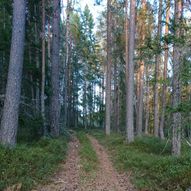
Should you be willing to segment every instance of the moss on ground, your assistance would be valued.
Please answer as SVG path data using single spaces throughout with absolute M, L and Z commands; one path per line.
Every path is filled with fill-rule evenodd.
M 135 142 L 130 144 L 126 144 L 124 137 L 120 135 L 114 134 L 110 136 L 105 136 L 103 132 L 99 131 L 91 131 L 91 134 L 95 136 L 109 151 L 112 157 L 111 157 L 116 168 L 120 171 L 126 171 L 131 172 L 131 176 L 132 182 L 137 188 L 143 190 L 158 191 L 162 191 L 166 190 L 171 191 L 183 191 L 191 186 L 191 148 L 184 144 L 183 143 L 183 147 L 182 156 L 178 158 L 171 156 L 170 147 L 170 143 L 166 141 L 161 141 L 160 139 L 152 137 L 148 137 L 136 138 Z
M 15 184 L 22 183 L 22 189 L 20 190 L 26 191 L 30 190 L 39 183 L 42 183 L 48 180 L 52 174 L 57 168 L 59 163 L 65 159 L 67 148 L 67 141 L 65 137 L 61 137 L 57 139 L 44 138 L 36 143 L 29 145 L 19 144 L 13 149 L 11 149 L 0 147 L 0 191 L 7 187 Z

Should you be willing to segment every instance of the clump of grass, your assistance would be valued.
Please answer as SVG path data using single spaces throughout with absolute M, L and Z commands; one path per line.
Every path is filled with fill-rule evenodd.
M 80 149 L 79 153 L 82 167 L 82 170 L 86 172 L 86 173 L 90 173 L 90 174 L 96 170 L 98 165 L 98 159 L 95 151 L 92 146 L 90 141 L 85 133 L 80 131 L 80 132 L 77 133 L 77 136 L 80 142 Z
M 154 191 L 152 190 L 161 191 L 165 190 L 174 191 L 181 191 L 185 190 L 191 186 L 191 149 L 184 145 L 183 146 L 183 151 L 182 156 L 178 158 L 171 156 L 170 149 L 170 142 L 166 146 L 166 141 L 162 141 L 159 139 L 151 137 L 147 137 L 137 138 L 134 143 L 128 144 L 125 143 L 124 137 L 115 134 L 110 136 L 106 136 L 102 133 L 93 131 L 95 132 L 91 133 L 104 145 L 108 148 L 112 157 L 115 167 L 120 171 L 127 171 L 131 172 L 132 176 L 132 181 L 135 186 L 139 189 L 147 190 Z
M 62 161 L 65 157 L 67 148 L 67 143 L 66 138 L 62 137 L 58 139 L 52 139 L 44 138 L 37 142 L 31 145 L 18 144 L 14 149 L 10 149 L 2 147 L 0 147 L 0 191 L 7 187 L 18 183 L 22 183 L 22 190 L 24 191 L 31 190 L 37 183 L 41 183 L 45 182 L 56 169 L 58 165 L 58 163 Z

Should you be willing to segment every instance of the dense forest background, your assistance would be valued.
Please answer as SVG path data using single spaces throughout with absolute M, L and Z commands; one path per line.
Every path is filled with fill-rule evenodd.
M 87 177 L 91 178 L 91 173 L 98 174 L 99 179 L 94 178 L 94 186 L 100 181 L 110 191 L 113 183 L 119 187 L 118 178 L 129 190 L 133 190 L 132 182 L 137 189 L 144 190 L 173 190 L 177 191 L 190 190 L 191 162 L 190 152 L 191 142 L 191 0 L 99 0 L 93 1 L 95 10 L 87 5 L 82 8 L 82 1 L 66 0 L 0 0 L 0 162 L 0 190 L 31 190 L 40 183 L 47 182 L 61 162 L 69 166 L 68 170 L 60 166 L 61 173 L 57 176 L 61 182 L 61 189 L 65 186 L 83 186 L 87 189 L 86 184 L 81 185 L 64 179 L 70 177 L 75 181 Z M 98 7 L 102 7 L 102 11 L 96 19 L 94 14 Z M 118 171 L 124 172 L 122 178 Z M 115 177 L 112 182 L 110 177 Z
M 140 136 L 148 134 L 158 137 L 172 139 L 172 154 L 180 155 L 181 137 L 190 144 L 190 132 L 191 118 L 190 114 L 191 98 L 190 85 L 191 79 L 190 44 L 190 2 L 186 0 L 135 1 L 116 1 L 108 0 L 106 9 L 100 15 L 96 23 L 97 27 L 95 32 L 95 22 L 88 6 L 81 10 L 78 3 L 69 0 L 63 3 L 58 0 L 50 1 L 26 0 L 18 1 L 0 0 L 0 7 L 0 82 L 1 144 L 15 145 L 16 141 L 34 141 L 43 136 L 58 136 L 63 133 L 67 133 L 67 129 L 74 128 L 106 128 L 106 134 L 110 134 L 110 130 L 117 132 L 126 133 L 127 141 L 132 143 L 135 135 Z M 95 6 L 102 6 L 102 2 L 95 2 Z

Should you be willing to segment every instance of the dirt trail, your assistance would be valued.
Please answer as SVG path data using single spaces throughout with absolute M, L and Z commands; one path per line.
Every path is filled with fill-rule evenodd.
M 54 177 L 50 183 L 50 184 L 39 188 L 32 191 L 78 191 L 79 189 L 79 180 L 80 182 L 79 172 L 80 168 L 79 163 L 79 157 L 78 153 L 79 149 L 79 142 L 76 138 L 72 138 L 72 140 L 69 144 L 68 154 L 67 156 L 66 163 L 60 165 L 59 171 L 52 176 Z
M 75 138 L 73 138 L 69 145 L 68 153 L 67 157 L 66 162 L 60 165 L 59 171 L 54 174 L 52 179 L 48 185 L 43 186 L 31 191 L 135 191 L 135 190 L 130 183 L 127 175 L 121 175 L 117 173 L 114 169 L 106 151 L 98 142 L 94 137 L 88 136 L 92 144 L 92 145 L 95 150 L 98 157 L 99 162 L 99 166 L 93 177 L 89 176 L 83 172 L 80 165 L 79 150 L 80 145 L 79 141 Z M 86 178 L 82 181 L 82 175 Z
M 84 191 L 133 191 L 135 190 L 131 184 L 130 183 L 127 175 L 123 174 L 123 175 L 118 174 L 114 169 L 110 160 L 109 159 L 108 155 L 104 148 L 100 145 L 96 139 L 91 136 L 88 136 L 97 154 L 100 165 L 97 173 L 95 178 L 91 181 L 90 180 L 89 184 L 84 185 L 84 188 L 81 189 Z

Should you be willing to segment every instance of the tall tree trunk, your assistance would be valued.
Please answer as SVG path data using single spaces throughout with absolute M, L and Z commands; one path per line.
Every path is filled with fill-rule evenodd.
M 35 98 L 34 88 L 33 81 L 32 69 L 29 74 L 29 76 L 31 87 L 31 94 L 32 104 L 35 104 L 35 100 L 34 102 Z M 29 64 L 32 65 L 32 54 L 31 56 L 32 52 L 31 50 L 30 43 L 28 49 Z
M 39 62 L 39 51 L 37 47 L 38 43 L 38 31 L 37 26 L 37 22 L 36 20 L 34 25 L 35 31 L 35 43 L 36 47 L 35 56 L 36 65 L 36 69 L 39 70 L 40 65 Z M 35 102 L 36 106 L 36 109 L 39 113 L 40 109 L 40 96 L 39 83 L 39 79 L 38 77 L 36 84 L 36 104 Z M 37 17 L 37 7 L 35 4 L 34 8 L 34 12 L 36 17 Z
M 138 86 L 139 84 L 139 96 L 138 100 L 137 113 L 137 135 L 140 136 L 142 134 L 143 130 L 143 95 L 144 79 L 144 69 L 145 71 L 144 65 L 144 61 L 141 61 L 139 71 L 140 80 Z
M 117 120 L 116 124 L 116 128 L 118 133 L 120 132 L 120 92 L 119 83 L 117 86 L 117 108 L 116 113 L 117 117 L 116 115 L 116 122 Z
M 8 75 L 6 90 L 4 105 L 2 118 L 1 122 L 0 141 L 2 144 L 10 146 L 14 146 L 16 144 L 16 140 L 18 125 L 19 106 L 21 89 L 21 84 L 23 64 L 24 45 L 25 33 L 25 21 L 26 1 L 24 0 L 14 0 L 13 9 L 13 20 L 12 39 L 11 44 L 10 59 Z
M 154 93 L 154 134 L 157 138 L 159 135 L 159 82 L 158 84 L 159 76 L 159 67 L 161 60 L 161 56 L 159 53 L 156 57 L 155 72 L 155 76 Z M 158 20 L 157 38 L 158 42 L 158 48 L 160 49 L 161 44 L 160 39 L 161 39 L 162 27 L 162 0 L 160 0 L 159 3 Z
M 164 83 L 163 81 L 162 94 L 162 108 L 160 124 L 160 132 L 159 130 L 160 138 L 163 139 L 164 139 L 164 122 L 165 118 L 166 102 L 167 87 L 166 83 L 167 77 L 167 73 L 168 57 L 168 51 L 169 51 L 168 47 L 168 43 L 166 41 L 165 46 L 165 50 L 164 61 L 163 78 Z M 166 7 L 166 22 L 165 31 L 165 35 L 168 35 L 169 31 L 169 26 L 168 28 L 169 23 L 170 11 L 170 0 L 168 0 Z
M 140 84 L 139 86 L 140 80 L 140 66 L 138 66 L 137 72 L 136 75 L 136 100 L 135 107 L 135 111 L 137 115 L 137 119 L 138 117 L 138 108 L 140 96 Z M 139 65 L 140 65 L 141 64 L 137 64 Z M 136 121 L 137 123 L 137 120 Z
M 44 130 L 43 134 L 46 135 L 47 133 L 46 129 L 45 116 L 45 100 L 44 102 L 45 96 L 45 69 L 46 57 L 45 53 L 46 55 L 45 44 L 45 0 L 42 0 L 42 61 L 41 76 L 42 80 L 41 78 L 41 114 L 43 121 L 43 132 Z
M 67 97 L 68 106 L 67 110 L 68 116 L 67 122 L 68 126 L 68 128 L 70 128 L 72 124 L 72 112 L 71 114 L 72 108 L 72 79 L 73 81 L 72 76 L 72 68 L 73 68 L 71 64 L 71 62 L 68 62 L 67 66 L 68 68 L 67 81 L 68 79 L 67 88 L 68 88 L 67 93 L 68 99 Z M 72 41 L 69 47 L 69 50 L 71 50 L 71 49 Z M 68 56 L 70 57 L 70 53 Z
M 180 155 L 181 149 L 181 114 L 178 110 L 177 112 L 177 108 L 181 102 L 181 84 L 180 79 L 181 55 L 181 49 L 180 45 L 175 43 L 174 45 L 173 54 L 173 84 L 172 103 L 173 107 L 176 111 L 173 112 L 172 119 L 172 154 L 177 156 Z M 175 0 L 175 22 L 176 26 L 175 31 L 175 35 L 176 37 L 180 37 L 181 29 L 179 25 L 181 20 L 182 10 L 182 1 L 178 0 Z
M 48 33 L 47 48 L 48 62 L 48 67 L 50 70 L 51 66 L 51 22 L 49 19 L 48 28 Z M 49 74 L 48 75 L 49 77 Z
M 110 135 L 111 117 L 111 0 L 107 0 L 107 61 L 106 78 L 106 122 L 105 126 L 106 125 L 105 129 L 106 135 Z
M 65 78 L 64 91 L 64 127 L 66 128 L 68 124 L 69 120 L 68 122 L 68 87 L 69 89 L 68 85 L 69 73 L 70 55 L 70 13 L 71 5 L 70 0 L 67 0 L 66 17 L 66 54 L 64 70 L 65 77 L 64 80 Z
M 149 126 L 149 119 L 150 111 L 149 107 L 150 109 L 149 104 L 149 98 L 150 94 L 149 89 L 150 91 L 149 84 L 149 67 L 147 64 L 146 69 L 146 93 L 145 108 L 145 129 L 144 131 L 146 135 L 148 134 Z
M 104 108 L 104 92 L 105 90 L 104 89 L 105 85 L 104 87 L 105 83 L 105 65 L 104 63 L 103 70 L 103 77 L 101 85 L 101 111 L 103 114 Z M 100 125 L 103 129 L 105 126 L 105 121 L 103 117 L 101 115 Z
M 52 89 L 50 109 L 50 117 L 51 133 L 54 137 L 59 136 L 60 132 L 59 124 L 60 114 L 60 105 L 59 94 L 60 96 L 59 79 L 60 75 L 59 70 L 59 58 L 60 38 L 60 1 L 58 0 L 54 0 L 53 3 L 53 34 L 52 47 L 51 72 L 51 89 Z
M 117 132 L 117 100 L 118 94 L 117 89 L 118 85 L 117 70 L 117 64 L 115 60 L 114 67 L 114 131 Z
M 142 58 L 140 62 L 139 71 L 139 80 L 140 80 L 138 84 L 139 94 L 137 110 L 137 135 L 140 136 L 142 134 L 143 130 L 143 102 L 144 82 L 144 78 L 145 64 L 143 58 Z M 140 34 L 141 46 L 144 46 L 145 38 L 145 30 L 146 22 L 145 24 L 146 16 L 146 0 L 142 0 L 142 8 L 141 15 L 143 20 L 141 24 L 141 30 Z
M 129 44 L 128 48 L 129 52 L 128 63 L 126 63 L 126 65 L 128 64 L 128 66 L 126 70 L 128 69 L 128 73 L 126 79 L 127 79 L 126 86 L 127 84 L 126 103 L 126 130 L 127 134 L 126 138 L 128 142 L 130 142 L 134 141 L 134 106 L 133 108 L 134 102 L 133 104 L 134 100 L 134 56 L 135 38 L 135 14 L 136 8 L 135 10 L 136 5 L 136 1 L 135 0 L 131 0 L 130 3 L 130 15 L 129 34 Z

